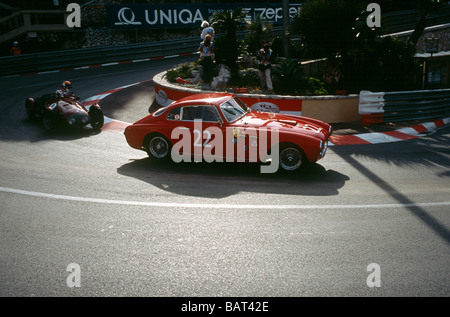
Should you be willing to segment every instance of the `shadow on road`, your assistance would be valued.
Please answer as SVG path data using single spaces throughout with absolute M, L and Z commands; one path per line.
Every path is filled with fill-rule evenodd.
M 359 147 L 360 151 L 356 151 L 357 147 L 337 147 L 332 150 L 368 179 L 372 183 L 376 185 L 388 195 L 404 206 L 410 213 L 426 225 L 448 244 L 450 244 L 450 231 L 436 218 L 426 210 L 415 203 L 414 199 L 407 196 L 395 188 L 395 186 L 390 184 L 389 180 L 381 178 L 376 172 L 369 169 L 360 162 L 359 158 L 368 158 L 393 164 L 396 166 L 421 167 L 441 166 L 445 169 L 450 169 L 450 150 L 448 146 L 450 137 L 449 138 L 448 129 L 442 129 L 433 134 L 430 138 L 427 137 L 409 141 L 392 143 L 388 145 L 373 145 Z M 450 171 L 437 174 L 438 177 L 450 177 Z M 448 201 L 448 197 L 443 197 L 444 200 Z M 418 178 L 417 183 L 421 182 Z
M 59 127 L 53 131 L 46 131 L 42 123 L 42 118 L 38 118 L 34 119 L 23 119 L 18 123 L 12 121 L 3 123 L 0 129 L 0 140 L 36 143 L 49 140 L 70 141 L 97 135 L 102 131 L 97 131 L 91 128 L 90 125 L 80 128 Z
M 149 114 L 149 109 L 152 105 L 155 99 L 154 84 L 153 80 L 149 80 L 128 88 L 115 92 L 101 100 L 99 103 L 103 111 L 106 116 L 118 120 L 133 123 Z
M 427 136 L 406 141 L 394 142 L 390 143 L 349 146 L 336 146 L 332 148 L 333 152 L 341 156 L 353 155 L 357 160 L 367 158 L 400 167 L 421 168 L 426 168 L 436 166 L 440 166 L 449 171 L 450 171 L 450 148 L 448 145 L 450 142 L 450 128 L 442 128 L 431 133 Z M 450 172 L 445 172 L 438 175 L 443 177 L 450 176 Z
M 208 198 L 224 198 L 240 192 L 292 195 L 325 196 L 337 195 L 340 188 L 342 188 L 349 179 L 347 176 L 332 170 L 327 170 L 319 164 L 313 164 L 302 170 L 293 174 L 280 171 L 273 174 L 260 174 L 260 165 L 249 163 L 191 163 L 155 162 L 148 158 L 129 162 L 117 169 L 118 173 L 122 175 L 135 178 L 159 188 L 179 195 Z

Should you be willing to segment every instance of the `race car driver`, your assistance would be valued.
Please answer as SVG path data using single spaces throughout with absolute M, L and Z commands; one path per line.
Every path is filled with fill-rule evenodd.
M 74 95 L 73 91 L 72 90 L 72 85 L 70 81 L 64 81 L 61 85 L 61 89 L 56 91 L 57 98 L 58 97 L 73 97 Z

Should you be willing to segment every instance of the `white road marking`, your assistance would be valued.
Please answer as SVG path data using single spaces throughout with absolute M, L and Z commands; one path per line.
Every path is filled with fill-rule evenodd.
M 350 204 L 328 205 L 271 205 L 219 204 L 201 204 L 179 203 L 150 202 L 138 201 L 115 200 L 95 198 L 90 198 L 52 194 L 16 189 L 0 187 L 0 192 L 23 195 L 42 198 L 71 201 L 104 204 L 141 206 L 144 207 L 156 207 L 179 208 L 226 209 L 300 209 L 359 209 L 392 208 L 423 207 L 433 207 L 450 206 L 450 202 L 407 203 L 407 204 L 396 203 L 388 204 Z

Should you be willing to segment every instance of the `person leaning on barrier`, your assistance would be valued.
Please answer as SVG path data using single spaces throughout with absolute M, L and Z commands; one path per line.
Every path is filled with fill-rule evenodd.
M 214 44 L 212 41 L 212 37 L 207 33 L 203 42 L 202 41 L 199 48 L 200 56 L 200 63 L 203 68 L 203 81 L 206 83 L 210 83 L 213 77 L 213 68 L 215 56 L 215 49 Z
M 213 40 L 215 35 L 215 32 L 213 27 L 211 27 L 207 21 L 203 21 L 201 25 L 201 26 L 203 29 L 201 33 L 201 39 L 204 40 L 206 35 L 209 34 L 211 36 L 211 40 Z
M 270 43 L 266 42 L 263 48 L 259 50 L 258 55 L 257 53 L 257 58 L 259 61 L 258 69 L 262 88 L 266 87 L 269 91 L 273 91 L 273 87 L 271 77 L 271 66 L 273 58 L 273 53 L 271 49 L 270 48 Z

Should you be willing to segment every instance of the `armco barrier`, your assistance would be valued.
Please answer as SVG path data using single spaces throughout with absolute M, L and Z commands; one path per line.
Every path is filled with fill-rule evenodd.
M 164 56 L 176 54 L 191 53 L 195 52 L 198 48 L 200 42 L 198 38 L 188 38 L 173 40 L 112 47 L 108 47 L 77 49 L 31 54 L 27 54 L 16 56 L 0 57 L 0 76 L 8 75 L 25 74 L 33 72 L 38 72 L 77 67 L 107 63 L 133 60 Z
M 170 40 L 158 41 L 128 45 L 78 49 L 30 54 L 26 54 L 18 56 L 12 56 L 0 57 L 0 76 L 26 74 L 62 69 L 66 69 L 108 63 L 161 57 L 166 56 L 185 54 L 191 54 L 197 52 L 200 44 L 200 36 Z M 273 27 L 273 34 L 278 35 L 282 34 L 282 27 Z M 242 39 L 246 36 L 247 31 L 238 31 L 237 36 Z M 220 37 L 225 34 L 220 33 L 215 36 Z
M 358 113 L 358 95 L 339 96 L 289 96 L 241 93 L 234 92 L 240 99 L 254 110 L 269 112 L 277 112 L 305 116 L 322 120 L 329 123 L 350 122 L 360 121 L 360 117 Z M 161 106 L 167 106 L 173 101 L 192 95 L 202 93 L 216 93 L 219 91 L 209 91 L 201 89 L 197 89 L 168 82 L 164 77 L 167 72 L 162 72 L 153 77 L 156 95 L 155 101 Z
M 380 123 L 397 122 L 438 118 L 446 117 L 450 115 L 450 89 L 440 89 L 438 90 L 404 91 L 396 92 L 379 92 L 361 91 L 359 101 L 359 112 L 361 116 L 361 124 L 368 125 Z

